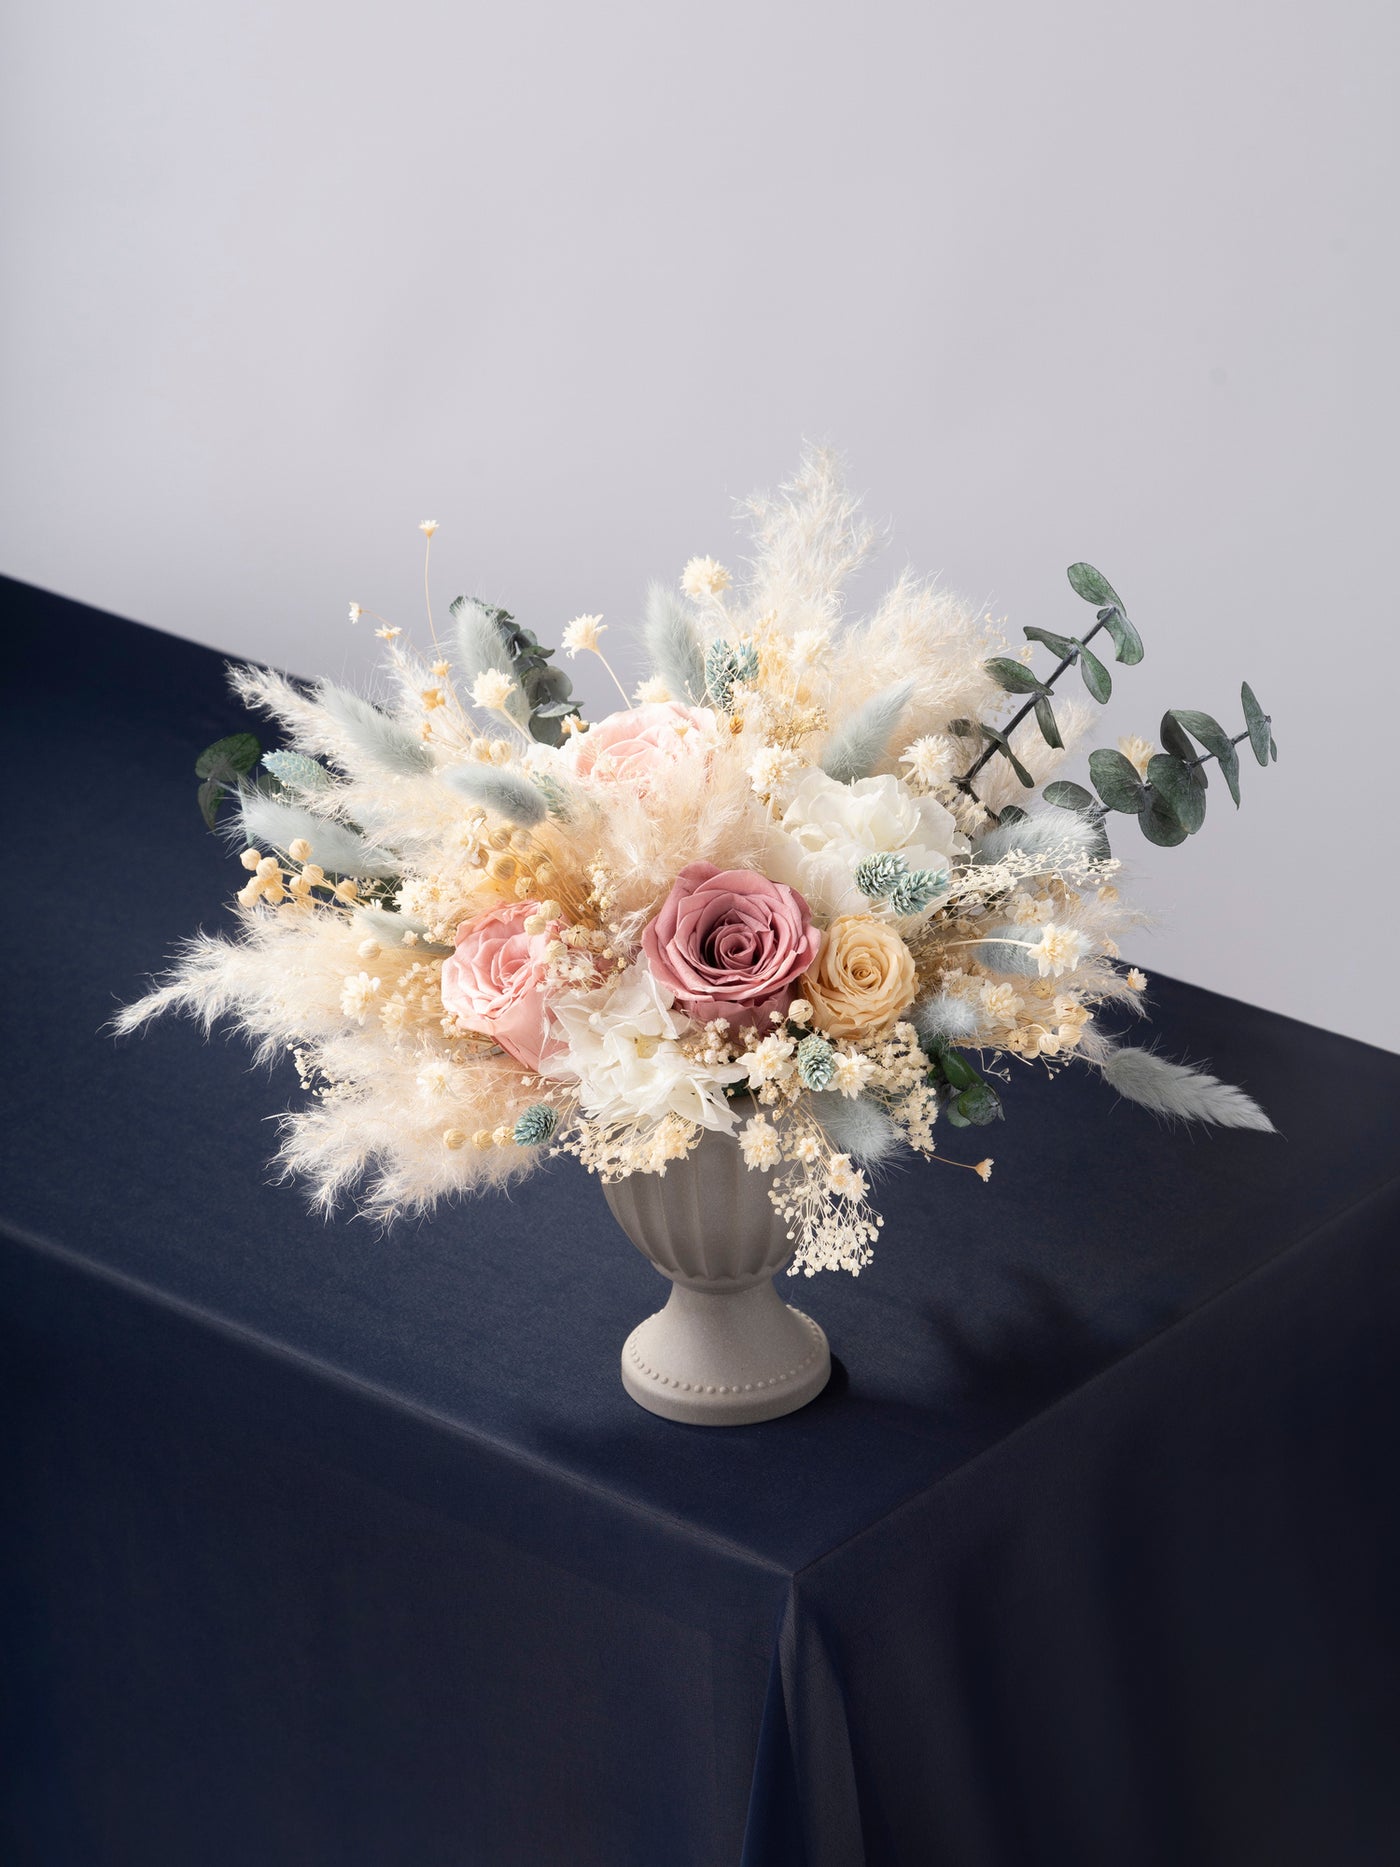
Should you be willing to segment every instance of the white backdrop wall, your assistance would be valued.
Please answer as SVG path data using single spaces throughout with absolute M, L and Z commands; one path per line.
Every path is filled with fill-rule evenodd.
M 345 621 L 349 599 L 413 623 L 421 613 L 419 518 L 436 517 L 435 593 L 495 596 L 546 636 L 579 610 L 604 611 L 617 640 L 646 583 L 701 551 L 732 560 L 731 499 L 785 476 L 806 436 L 837 441 L 876 514 L 894 518 L 885 572 L 911 561 L 1022 623 L 1082 625 L 1062 567 L 1087 556 L 1118 584 L 1147 640 L 1147 662 L 1121 674 L 1103 737 L 1153 729 L 1165 705 L 1200 706 L 1233 720 L 1244 676 L 1274 713 L 1282 763 L 1265 774 L 1247 762 L 1238 819 L 1216 786 L 1202 836 L 1172 853 L 1120 834 L 1158 921 L 1131 958 L 1316 1023 L 1400 1048 L 1400 1000 L 1382 984 L 1397 922 L 1393 805 L 1395 437 L 1395 8 L 1366 0 L 962 5 L 415 5 L 56 0 L 10 10 L 0 81 L 5 261 L 0 568 L 199 641 L 301 670 L 363 670 L 375 644 Z

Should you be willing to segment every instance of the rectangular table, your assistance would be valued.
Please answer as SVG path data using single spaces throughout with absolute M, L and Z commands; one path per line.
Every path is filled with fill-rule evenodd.
M 192 760 L 205 743 L 244 724 L 206 650 L 11 583 L 0 585 L 6 645 L 5 1159 L 0 1215 L 0 1398 L 4 1409 L 2 1860 L 17 1867 L 862 1867 L 1060 1867 L 1340 1867 L 1400 1860 L 1400 1516 L 1396 1503 L 1400 1295 L 1400 1058 L 1159 978 L 1150 994 L 1164 1050 L 1205 1060 L 1264 1100 L 1283 1136 L 1168 1132 L 1085 1072 L 1011 1081 L 992 1185 L 932 1164 L 889 1176 L 884 1237 L 866 1274 L 804 1281 L 796 1295 L 829 1332 L 837 1364 L 829 1392 L 790 1418 L 728 1432 L 668 1425 L 632 1405 L 617 1379 L 620 1343 L 666 1288 L 610 1221 L 598 1188 L 566 1161 L 520 1191 L 393 1232 L 311 1218 L 297 1189 L 269 1183 L 270 1115 L 297 1095 L 292 1068 L 254 1073 L 240 1045 L 177 1024 L 118 1045 L 101 1027 L 186 931 L 219 924 L 238 872 L 196 817 Z M 1300 877 L 1280 893 L 1280 937 L 1297 937 Z

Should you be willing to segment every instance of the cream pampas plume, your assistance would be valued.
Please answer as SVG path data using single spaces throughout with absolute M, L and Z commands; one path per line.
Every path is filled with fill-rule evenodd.
M 1112 1051 L 1101 1065 L 1103 1076 L 1118 1093 L 1164 1117 L 1274 1133 L 1274 1125 L 1264 1111 L 1246 1093 L 1193 1066 L 1172 1063 L 1145 1049 L 1127 1047 Z
M 704 647 L 696 624 L 680 600 L 662 584 L 654 582 L 649 586 L 645 608 L 644 633 L 645 645 L 657 674 L 674 700 L 697 706 L 705 704 L 706 694 Z
M 396 859 L 346 826 L 317 815 L 306 808 L 245 791 L 240 798 L 242 838 L 253 848 L 269 845 L 285 852 L 298 838 L 310 844 L 310 859 L 330 874 L 359 877 L 385 877 L 397 875 L 400 865 Z
M 832 734 L 822 758 L 822 769 L 839 783 L 847 783 L 869 776 L 886 755 L 890 739 L 912 695 L 913 683 L 907 680 L 889 686 L 864 703 L 849 719 Z
M 441 774 L 445 782 L 459 794 L 505 820 L 527 828 L 540 823 L 548 812 L 546 798 L 536 786 L 521 774 L 482 764 L 466 764 L 450 768 Z

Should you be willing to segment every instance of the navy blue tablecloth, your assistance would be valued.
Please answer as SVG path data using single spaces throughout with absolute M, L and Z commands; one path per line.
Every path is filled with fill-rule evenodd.
M 1400 1857 L 1400 1525 L 1395 1496 L 1400 1383 L 1400 1059 L 1174 982 L 1154 981 L 1154 1015 L 1167 1052 L 1208 1060 L 1267 1104 L 1284 1136 L 1166 1132 L 1085 1073 L 1011 1083 L 992 1184 L 930 1164 L 888 1178 L 884 1238 L 867 1273 L 800 1285 L 838 1360 L 829 1392 L 791 1418 L 730 1432 L 673 1426 L 634 1407 L 618 1383 L 619 1344 L 665 1287 L 612 1224 L 596 1186 L 567 1162 L 520 1190 L 381 1237 L 364 1223 L 321 1223 L 267 1173 L 271 1114 L 297 1095 L 291 1069 L 254 1073 L 240 1045 L 177 1025 L 119 1045 L 100 1029 L 184 932 L 217 924 L 239 872 L 196 817 L 191 766 L 202 745 L 241 724 L 210 652 L 12 583 L 0 586 L 5 648 L 4 1189 L 0 1201 L 0 1384 L 4 1477 L 2 1859 L 16 1867 L 883 1867 L 1211 1867 L 1392 1863 Z M 1279 937 L 1305 937 L 1290 875 Z

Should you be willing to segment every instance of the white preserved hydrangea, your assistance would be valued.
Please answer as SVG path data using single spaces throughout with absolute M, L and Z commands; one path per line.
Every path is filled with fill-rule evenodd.
M 886 774 L 842 784 L 814 768 L 797 783 L 772 842 L 768 873 L 800 891 L 816 914 L 826 919 L 869 911 L 870 903 L 854 879 L 859 864 L 873 854 L 899 852 L 910 870 L 947 871 L 967 848 L 949 811 L 932 796 L 915 796 L 896 776 Z
M 601 989 L 562 995 L 553 1001 L 554 1013 L 567 1044 L 567 1055 L 544 1062 L 540 1074 L 562 1081 L 577 1081 L 580 1106 L 597 1123 L 648 1123 L 670 1115 L 705 1128 L 733 1132 L 736 1119 L 722 1092 L 725 1086 L 745 1079 L 742 1065 L 708 1063 L 684 1049 L 678 1040 L 690 1029 L 689 1020 L 672 1010 L 673 998 L 643 964 L 634 964 Z

